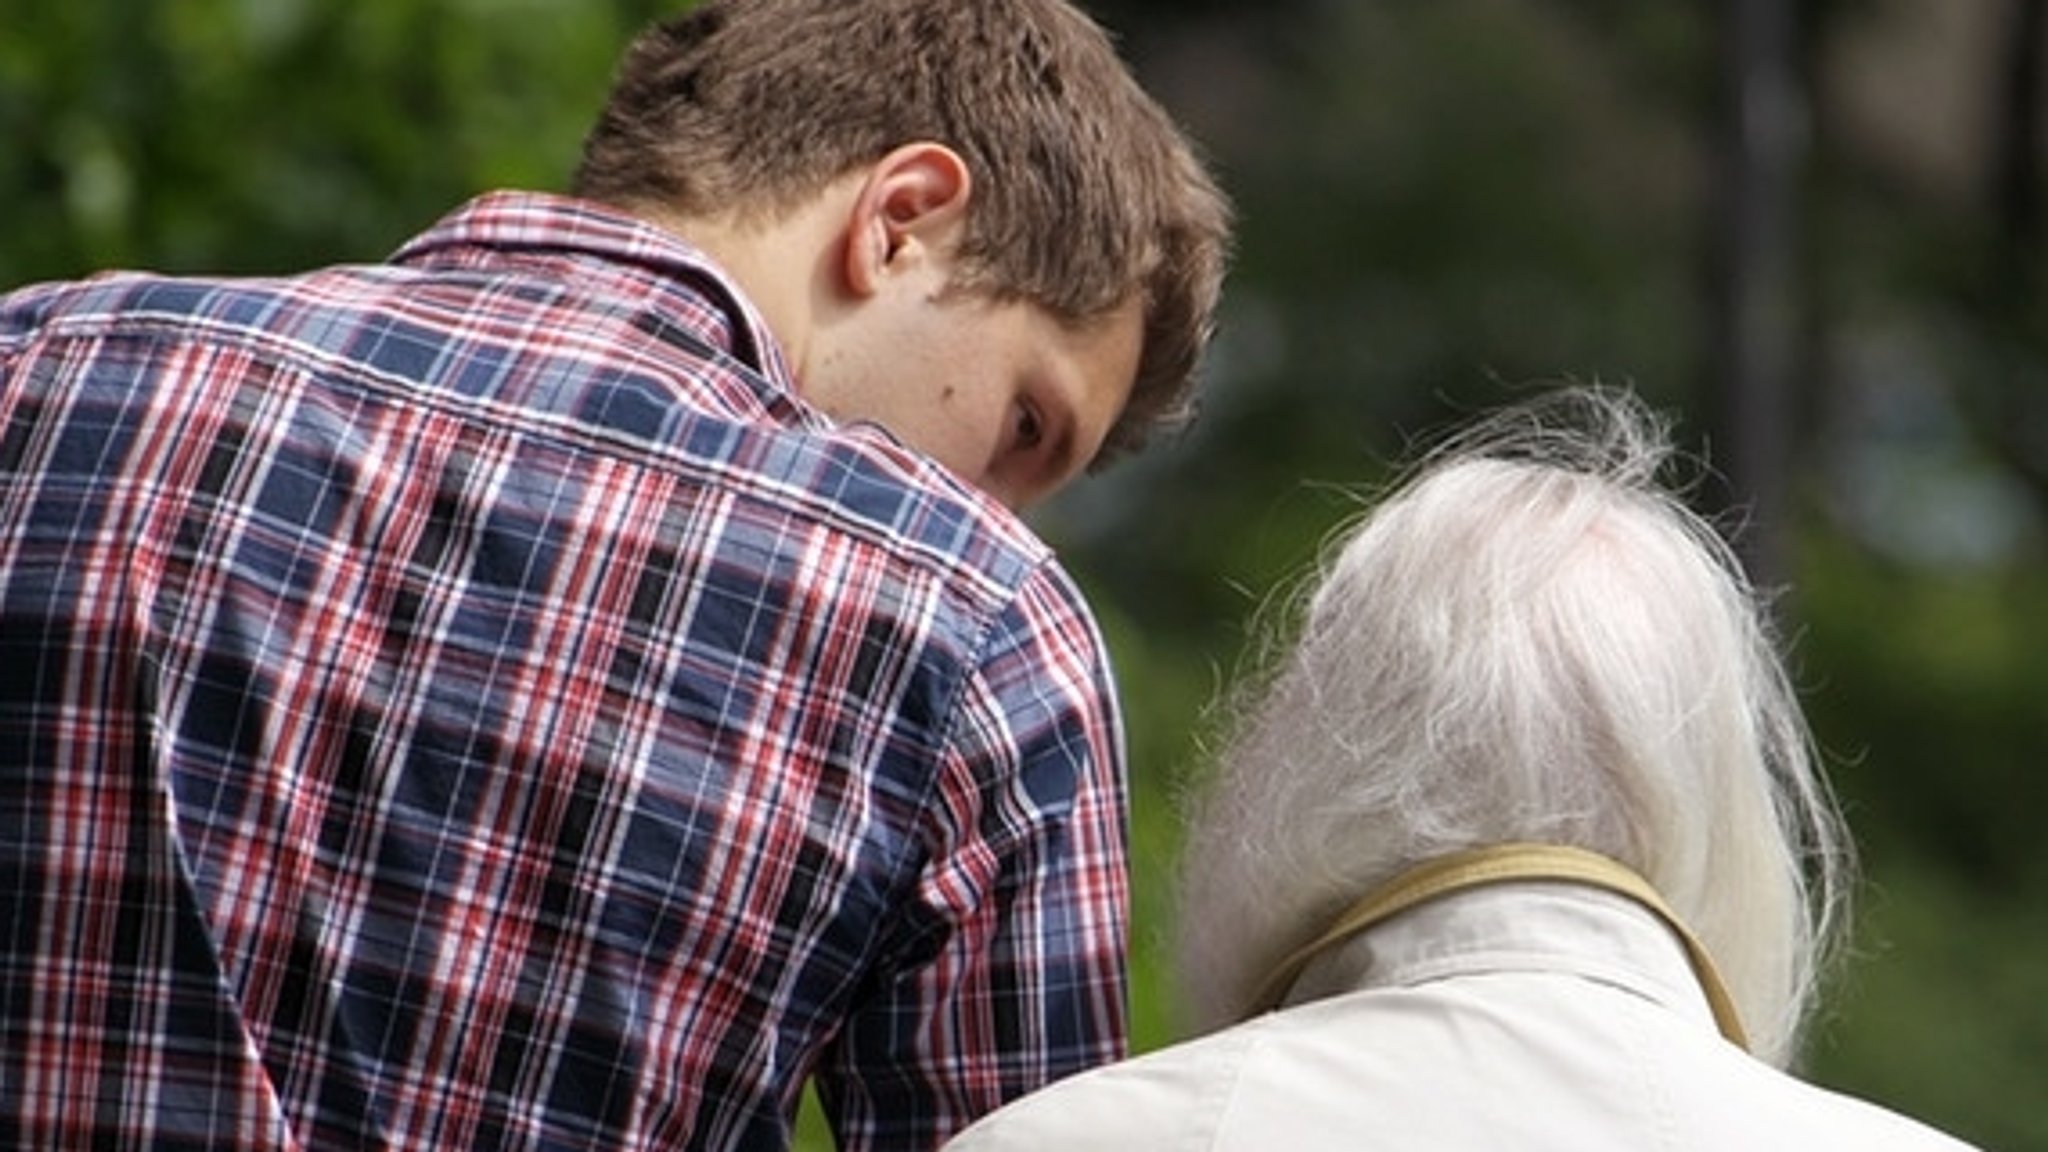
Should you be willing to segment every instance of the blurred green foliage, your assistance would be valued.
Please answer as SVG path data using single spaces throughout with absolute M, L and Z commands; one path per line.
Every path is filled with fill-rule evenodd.
M 1413 437 L 1549 377 L 1629 382 L 1675 414 L 1682 437 L 1704 452 L 1711 334 L 1705 269 L 1714 250 L 1717 7 L 1690 0 L 1282 0 L 1262 7 L 1196 0 L 1104 0 L 1099 6 L 1150 83 L 1205 142 L 1243 208 L 1243 244 L 1202 422 L 1190 436 L 1085 485 L 1040 518 L 1098 604 L 1125 690 L 1134 766 L 1134 1035 L 1142 1050 L 1178 1035 L 1167 961 L 1179 795 L 1199 766 L 1206 707 L 1239 666 L 1259 607 L 1305 567 Z M 1929 1118 L 1989 1148 L 2048 1151 L 2039 1073 L 2048 1061 L 2048 850 L 2031 825 L 2048 791 L 2048 560 L 2041 493 L 2005 433 L 2042 426 L 2047 301 L 1984 296 L 1983 268 L 2013 261 L 1981 196 L 1957 195 L 1843 129 L 1830 76 L 1874 27 L 1950 0 L 1804 0 L 1815 107 L 1800 253 L 1806 307 L 1797 488 L 1784 618 L 1819 735 L 1862 842 L 1869 881 L 1857 945 L 1810 1055 L 1814 1077 Z M 630 30 L 674 5 L 653 0 L 9 0 L 0 34 L 0 288 L 115 266 L 248 272 L 377 259 L 469 194 L 500 185 L 560 190 Z M 829 1146 L 814 1108 L 804 1115 L 804 1147 Z

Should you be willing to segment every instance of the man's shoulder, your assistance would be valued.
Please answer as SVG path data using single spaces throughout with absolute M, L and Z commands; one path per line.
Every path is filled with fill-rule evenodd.
M 24 336 L 57 323 L 85 324 L 108 321 L 125 313 L 136 297 L 161 287 L 175 287 L 187 283 L 180 278 L 136 270 L 111 270 L 76 279 L 43 281 L 20 286 L 0 296 L 0 337 Z
M 753 427 L 740 433 L 757 441 L 746 449 L 753 473 L 741 486 L 746 499 L 771 502 L 864 546 L 887 551 L 901 563 L 942 577 L 957 593 L 991 606 L 1009 602 L 1026 582 L 1050 578 L 1061 594 L 1079 600 L 1048 545 L 1015 515 L 938 464 L 904 446 L 878 427 L 845 426 L 826 430 Z
M 716 346 L 711 332 L 686 341 L 643 306 L 556 280 L 497 269 L 339 264 L 284 276 L 184 276 L 126 271 L 26 287 L 0 300 L 0 339 L 129 339 L 152 347 L 233 345 L 307 383 L 280 385 L 361 394 L 378 403 L 432 409 L 447 418 L 584 459 L 572 468 L 620 466 L 670 475 L 684 489 L 747 509 L 756 522 L 779 521 L 811 540 L 836 539 L 862 555 L 862 563 L 944 583 L 946 599 L 976 616 L 1000 612 L 1033 582 L 1046 583 L 1062 612 L 1085 613 L 1079 593 L 1040 538 L 1009 510 L 877 427 L 831 424 L 787 401 L 788 383 Z
M 85 337 L 151 333 L 200 340 L 288 328 L 285 320 L 323 306 L 345 307 L 351 300 L 394 291 L 400 272 L 382 265 L 339 265 L 286 276 L 250 276 L 179 274 L 127 269 L 102 271 L 83 278 L 26 285 L 0 299 L 0 336 L 45 334 L 55 337 Z

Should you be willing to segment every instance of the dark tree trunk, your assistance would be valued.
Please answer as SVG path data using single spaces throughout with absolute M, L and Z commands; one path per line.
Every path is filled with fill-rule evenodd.
M 2033 300 L 2041 288 L 2042 165 L 2043 43 L 2048 34 L 2048 0 L 2014 0 L 2000 100 L 1996 102 L 1998 121 L 1994 126 L 1992 189 L 1997 227 L 1993 286 L 1999 297 L 2017 306 Z
M 1795 37 L 1798 6 L 1781 0 L 1727 0 L 1722 9 L 1721 64 L 1723 108 L 1717 227 L 1711 248 L 1714 308 L 1711 457 L 1727 488 L 1722 497 L 1748 525 L 1737 542 L 1755 580 L 1775 584 L 1785 576 L 1784 544 L 1796 423 L 1801 407 L 1797 394 L 1799 184 L 1807 150 L 1808 106 L 1796 63 Z
M 1988 180 L 1991 221 L 1983 314 L 1989 323 L 1990 368 L 1976 383 L 1979 394 L 1970 406 L 1977 414 L 1983 440 L 2035 495 L 2037 507 L 2048 508 L 2048 330 L 2048 270 L 2044 270 L 2043 200 L 2043 103 L 2048 94 L 2048 76 L 2044 76 L 2044 42 L 2048 42 L 2048 0 L 2012 0 L 2003 67 L 1994 82 L 2002 86 L 1993 102 Z

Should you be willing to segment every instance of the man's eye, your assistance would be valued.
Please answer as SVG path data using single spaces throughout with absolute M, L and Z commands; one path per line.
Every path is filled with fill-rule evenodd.
M 1015 429 L 1013 435 L 1013 442 L 1018 449 L 1035 448 L 1043 439 L 1043 427 L 1042 422 L 1035 408 L 1028 404 L 1019 404 L 1016 408 Z

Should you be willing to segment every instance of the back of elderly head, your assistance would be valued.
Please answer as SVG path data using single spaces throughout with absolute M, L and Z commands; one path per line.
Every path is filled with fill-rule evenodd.
M 1182 991 L 1208 1027 L 1240 1013 L 1270 966 L 1320 932 L 1343 907 L 1407 869 L 1461 851 L 1517 841 L 1559 844 L 1604 854 L 1644 876 L 1699 937 L 1720 969 L 1760 1057 L 1782 1066 L 1791 1059 L 1825 949 L 1837 932 L 1849 864 L 1835 809 L 1813 762 L 1809 736 L 1757 599 L 1725 541 L 1661 482 L 1673 455 L 1664 426 L 1626 392 L 1572 387 L 1506 411 L 1449 442 L 1348 531 L 1311 588 L 1293 640 L 1237 698 L 1212 780 L 1191 825 L 1182 892 Z

